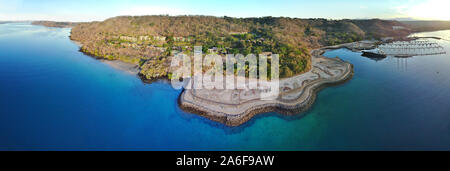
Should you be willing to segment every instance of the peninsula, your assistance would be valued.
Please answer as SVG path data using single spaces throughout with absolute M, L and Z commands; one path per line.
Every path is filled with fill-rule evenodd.
M 73 22 L 62 22 L 46 21 L 34 21 L 30 24 L 35 25 L 40 25 L 48 27 L 65 28 L 69 28 L 73 27 L 79 23 Z
M 312 64 L 310 51 L 321 47 L 359 41 L 366 39 L 378 39 L 384 37 L 402 37 L 411 33 L 407 26 L 399 22 L 375 19 L 371 20 L 337 20 L 288 18 L 280 17 L 240 18 L 203 16 L 122 16 L 108 19 L 102 22 L 79 23 L 72 28 L 71 39 L 82 44 L 81 51 L 87 54 L 101 58 L 112 60 L 118 60 L 138 65 L 140 69 L 139 75 L 144 79 L 151 80 L 161 78 L 171 78 L 169 71 L 171 57 L 178 53 L 193 54 L 193 46 L 202 46 L 203 54 L 218 54 L 223 56 L 227 54 L 280 54 L 280 78 L 287 78 L 308 72 L 312 68 Z M 406 28 L 393 30 L 393 27 Z
M 261 90 L 191 90 L 185 89 L 179 98 L 179 103 L 181 108 L 192 113 L 196 113 L 215 121 L 231 126 L 239 126 L 258 114 L 273 111 L 288 115 L 299 114 L 309 109 L 315 100 L 317 92 L 326 87 L 343 83 L 353 77 L 353 65 L 338 58 L 328 58 L 321 55 L 328 49 L 347 48 L 353 50 L 360 50 L 362 40 L 380 40 L 388 38 L 404 37 L 418 30 L 429 29 L 420 27 L 411 22 L 406 24 L 402 22 L 376 19 L 368 20 L 337 20 L 285 18 L 281 17 L 241 18 L 198 16 L 124 16 L 108 19 L 102 22 L 78 23 L 61 23 L 37 22 L 33 24 L 64 27 L 73 27 L 70 38 L 80 43 L 82 52 L 100 59 L 121 61 L 136 65 L 127 68 L 136 68 L 139 76 L 145 81 L 163 78 L 172 78 L 169 68 L 171 59 L 174 55 L 180 53 L 192 55 L 194 46 L 202 46 L 204 54 L 217 54 L 223 56 L 227 54 L 280 54 L 280 94 L 272 100 L 266 101 L 260 100 Z M 251 84 L 253 80 L 249 80 L 246 84 Z

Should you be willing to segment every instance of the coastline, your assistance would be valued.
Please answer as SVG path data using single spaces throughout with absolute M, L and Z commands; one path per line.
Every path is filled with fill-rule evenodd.
M 106 64 L 107 64 L 113 68 L 120 70 L 133 75 L 136 75 L 140 72 L 139 67 L 139 66 L 134 64 L 128 63 L 118 60 L 114 60 L 98 59 L 102 62 Z
M 355 42 L 323 47 L 318 49 L 315 49 L 310 52 L 313 59 L 318 59 L 336 62 L 341 64 L 348 65 L 345 73 L 336 78 L 322 80 L 320 81 L 313 81 L 302 86 L 301 90 L 295 90 L 303 92 L 295 99 L 290 101 L 271 101 L 267 102 L 263 101 L 257 102 L 251 102 L 252 105 L 246 104 L 222 104 L 206 98 L 197 97 L 191 90 L 185 90 L 178 96 L 178 106 L 184 111 L 204 117 L 210 120 L 218 122 L 231 127 L 239 126 L 249 121 L 257 115 L 270 112 L 274 112 L 288 116 L 299 115 L 301 116 L 311 108 L 316 100 L 318 93 L 325 88 L 342 84 L 352 79 L 354 74 L 354 70 L 353 65 L 338 58 L 332 58 L 324 57 L 323 55 L 326 51 L 344 48 L 354 51 L 373 48 L 380 41 L 371 41 L 373 42 L 365 45 L 359 45 L 360 42 Z M 94 57 L 116 69 L 118 69 L 137 76 L 145 83 L 150 83 L 165 78 L 161 78 L 149 80 L 139 74 L 140 70 L 139 66 L 118 60 L 108 60 L 104 58 L 91 55 L 83 52 L 85 54 Z M 218 110 L 214 106 L 218 105 L 228 106 L 228 108 L 237 108 L 243 110 L 237 111 L 230 111 L 225 108 L 222 110 Z M 293 77 L 281 79 L 282 80 L 288 80 L 303 75 L 301 74 Z M 74 41 L 77 45 L 82 46 L 80 42 Z
M 82 43 L 71 39 L 69 39 L 73 42 L 78 46 L 79 46 L 79 51 L 86 55 L 96 59 L 103 63 L 104 63 L 110 66 L 115 69 L 134 75 L 138 75 L 140 71 L 139 66 L 135 64 L 124 62 L 120 60 L 109 60 L 105 58 L 100 57 L 86 53 L 81 50 L 81 48 L 83 45 Z M 143 79 L 142 76 L 141 79 Z
M 353 65 L 338 58 L 329 58 L 322 56 L 326 51 L 344 48 L 354 52 L 358 52 L 362 50 L 377 48 L 375 47 L 381 41 L 365 41 L 362 46 L 360 41 L 332 46 L 328 46 L 317 49 L 311 51 L 311 55 L 313 59 L 320 59 L 335 60 L 348 65 L 348 71 L 337 78 L 314 82 L 314 81 L 303 87 L 303 94 L 299 96 L 295 100 L 287 102 L 281 100 L 283 95 L 275 101 L 255 102 L 247 102 L 232 104 L 226 104 L 226 101 L 216 101 L 221 96 L 214 96 L 214 94 L 208 94 L 212 96 L 197 95 L 203 93 L 198 93 L 193 90 L 184 90 L 178 100 L 180 108 L 187 112 L 197 114 L 213 121 L 219 122 L 231 127 L 239 126 L 247 122 L 257 115 L 264 113 L 273 112 L 289 116 L 296 115 L 301 115 L 308 111 L 315 102 L 318 92 L 325 88 L 342 84 L 352 79 L 354 74 L 354 70 Z M 424 38 L 443 39 L 438 37 L 415 37 L 418 38 Z M 413 33 L 402 39 L 410 38 Z M 288 80 L 298 76 L 296 76 L 290 78 L 286 78 L 283 80 Z M 216 106 L 221 106 L 222 110 L 218 109 Z M 216 93 L 222 96 L 225 93 Z M 215 100 L 207 100 L 211 98 Z

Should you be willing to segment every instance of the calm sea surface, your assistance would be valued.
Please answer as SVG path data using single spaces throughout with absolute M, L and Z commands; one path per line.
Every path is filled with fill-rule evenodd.
M 181 111 L 177 104 L 177 99 L 181 91 L 172 89 L 169 84 L 162 82 L 144 84 L 135 76 L 111 67 L 79 52 L 79 47 L 69 39 L 70 29 L 47 28 L 26 23 L 0 24 L 0 150 L 440 150 L 450 150 L 450 54 L 434 56 L 419 56 L 406 59 L 399 59 L 391 57 L 381 61 L 375 61 L 343 49 L 327 52 L 325 56 L 332 57 L 338 56 L 355 64 L 355 78 L 346 84 L 321 91 L 313 108 L 303 117 L 285 117 L 272 113 L 261 115 L 241 127 L 233 128 L 226 127 L 198 116 Z M 450 30 L 421 34 L 437 36 L 450 39 Z M 450 41 L 440 40 L 438 42 L 450 52 Z

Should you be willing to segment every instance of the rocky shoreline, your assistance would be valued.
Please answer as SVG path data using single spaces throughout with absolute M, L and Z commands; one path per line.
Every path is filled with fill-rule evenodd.
M 81 48 L 83 45 L 82 43 L 74 40 L 70 40 L 73 42 L 78 46 L 80 47 L 80 49 L 79 51 L 85 55 L 89 56 L 98 60 L 112 67 L 113 68 L 123 71 L 129 74 L 136 75 L 138 75 L 140 71 L 140 69 L 138 65 L 118 60 L 111 60 L 101 57 L 96 56 L 92 54 L 87 53 L 81 50 Z M 144 81 L 145 81 L 143 77 L 139 77 Z
M 258 92 L 255 93 L 255 90 L 184 90 L 179 99 L 179 104 L 182 109 L 188 112 L 200 115 L 214 121 L 222 123 L 228 126 L 239 126 L 247 122 L 255 116 L 262 113 L 275 112 L 287 115 L 294 115 L 303 113 L 310 109 L 316 98 L 317 93 L 324 88 L 344 83 L 353 77 L 353 65 L 338 58 L 328 58 L 321 55 L 330 49 L 349 48 L 349 43 L 337 46 L 327 47 L 311 51 L 313 64 L 313 69 L 306 73 L 293 77 L 280 80 L 280 94 L 276 100 L 266 101 L 258 99 Z

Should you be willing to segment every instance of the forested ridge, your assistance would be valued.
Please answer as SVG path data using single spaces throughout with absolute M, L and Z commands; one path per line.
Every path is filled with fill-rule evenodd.
M 407 29 L 394 30 L 393 26 L 407 27 L 403 24 L 395 21 L 380 20 L 376 19 L 370 20 L 338 20 L 316 19 L 304 19 L 277 17 L 247 18 L 215 17 L 209 16 L 121 16 L 108 19 L 102 22 L 79 23 L 72 28 L 71 39 L 83 44 L 81 50 L 88 54 L 112 60 L 118 60 L 138 64 L 141 68 L 141 73 L 145 78 L 150 79 L 169 76 L 170 56 L 180 52 L 191 54 L 194 46 L 203 46 L 204 54 L 215 53 L 220 55 L 229 54 L 241 54 L 246 55 L 250 53 L 270 55 L 272 53 L 280 55 L 280 71 L 281 77 L 290 77 L 308 71 L 311 66 L 310 50 L 318 47 L 358 41 L 364 39 L 376 39 L 389 36 L 405 36 L 411 32 Z

